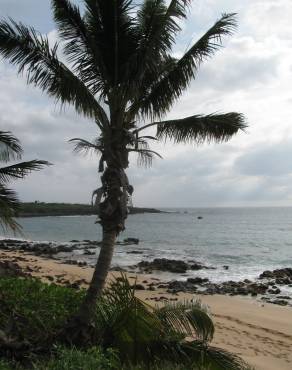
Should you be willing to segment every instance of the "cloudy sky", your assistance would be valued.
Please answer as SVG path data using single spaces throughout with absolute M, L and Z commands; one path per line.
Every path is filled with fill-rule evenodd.
M 239 29 L 235 35 L 224 40 L 224 48 L 202 66 L 197 78 L 166 118 L 176 118 L 202 113 L 237 111 L 244 113 L 249 125 L 247 133 L 241 133 L 228 143 L 198 147 L 168 144 L 160 144 L 158 148 L 164 159 L 155 160 L 151 169 L 145 169 L 136 166 L 134 157 L 128 172 L 130 181 L 135 186 L 134 205 L 163 207 L 240 206 L 263 206 L 292 205 L 292 29 L 291 25 L 292 13 L 291 0 L 195 0 L 175 50 L 177 56 L 185 51 L 188 45 L 206 31 L 223 12 L 238 12 Z M 0 60 L 0 129 L 12 131 L 22 142 L 25 152 L 25 159 L 46 159 L 55 165 L 16 183 L 14 186 L 23 201 L 89 202 L 92 190 L 98 186 L 97 160 L 93 157 L 85 158 L 74 155 L 68 141 L 72 137 L 93 138 L 97 133 L 95 124 L 77 116 L 72 109 L 63 110 L 34 87 L 27 87 L 24 78 L 17 77 L 15 69 Z M 33 26 L 41 32 L 49 34 L 51 40 L 56 40 L 56 33 L 51 16 L 49 0 L 0 0 L 0 17 L 11 17 Z

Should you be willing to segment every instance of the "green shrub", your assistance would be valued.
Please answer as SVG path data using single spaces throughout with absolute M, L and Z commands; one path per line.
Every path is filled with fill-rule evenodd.
M 7 278 L 0 278 L 0 328 L 5 329 L 8 324 L 13 322 L 15 334 L 20 333 L 23 340 L 30 342 L 35 342 L 44 341 L 56 332 L 63 325 L 67 318 L 73 315 L 78 308 L 83 296 L 83 292 L 77 291 L 67 288 L 54 285 L 47 285 L 35 279 Z

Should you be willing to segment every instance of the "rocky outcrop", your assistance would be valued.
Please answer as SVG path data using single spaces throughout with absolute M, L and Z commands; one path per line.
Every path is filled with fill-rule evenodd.
M 272 271 L 268 270 L 259 275 L 259 279 L 263 280 L 264 279 L 270 280 L 268 281 L 274 280 L 275 284 L 280 285 L 287 285 L 292 284 L 292 268 L 283 268 L 281 269 L 277 269 Z
M 151 272 L 154 270 L 171 272 L 176 273 L 186 273 L 188 269 L 189 270 L 194 270 L 209 269 L 210 267 L 205 266 L 200 263 L 193 261 L 190 263 L 180 260 L 176 260 L 164 258 L 158 258 L 151 261 L 141 261 L 137 266 L 141 271 L 146 272 Z
M 84 254 L 89 255 L 94 255 L 95 253 L 93 250 L 101 246 L 102 242 L 98 241 L 86 240 L 81 241 L 75 240 L 66 243 L 48 242 L 40 242 L 30 241 L 11 239 L 4 239 L 0 241 L 0 249 L 5 250 L 22 250 L 27 252 L 31 252 L 36 255 L 47 255 L 51 256 L 56 255 L 59 253 L 71 253 L 75 250 L 84 250 Z M 139 239 L 135 238 L 128 238 L 123 241 L 116 243 L 122 245 L 136 245 L 139 243 Z

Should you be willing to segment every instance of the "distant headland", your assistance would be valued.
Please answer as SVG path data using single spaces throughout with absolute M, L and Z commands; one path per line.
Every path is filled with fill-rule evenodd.
M 66 216 L 89 215 L 96 215 L 96 211 L 92 205 L 84 204 L 57 203 L 49 203 L 41 202 L 35 201 L 37 202 L 29 202 L 21 203 L 21 205 L 18 212 L 17 217 L 31 217 L 54 216 Z M 130 214 L 153 213 L 164 213 L 164 211 L 152 208 L 133 207 L 129 207 Z

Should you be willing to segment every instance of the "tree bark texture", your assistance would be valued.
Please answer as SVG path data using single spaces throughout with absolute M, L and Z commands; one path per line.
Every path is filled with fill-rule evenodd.
M 103 238 L 99 256 L 97 262 L 90 285 L 83 303 L 82 304 L 79 315 L 80 319 L 84 322 L 88 322 L 91 320 L 97 298 L 101 295 L 112 260 L 116 238 L 119 233 L 124 230 L 125 219 L 127 218 L 127 206 L 128 194 L 132 194 L 132 187 L 128 184 L 128 180 L 123 168 L 115 166 L 108 166 L 102 176 L 102 189 L 105 198 L 103 202 L 100 203 L 98 212 L 100 219 L 99 223 L 102 225 L 103 234 Z
M 85 298 L 82 304 L 80 311 L 80 318 L 85 322 L 91 318 L 94 311 L 97 298 L 101 293 L 104 287 L 107 275 L 110 268 L 111 263 L 114 251 L 115 242 L 117 235 L 115 230 L 109 231 L 103 230 L 103 238 L 101 247 L 98 259 L 95 268 L 91 282 Z

